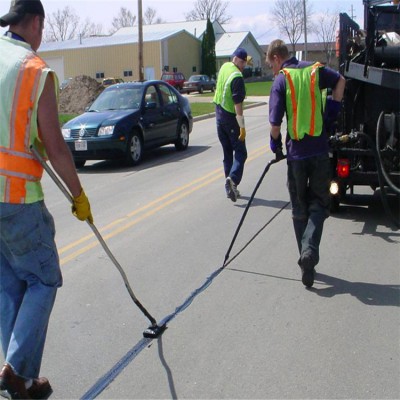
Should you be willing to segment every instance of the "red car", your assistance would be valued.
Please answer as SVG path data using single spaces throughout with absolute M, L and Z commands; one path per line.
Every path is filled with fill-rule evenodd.
M 185 81 L 185 77 L 184 77 L 183 73 L 177 72 L 164 72 L 162 75 L 161 80 L 166 82 L 178 90 L 181 90 Z

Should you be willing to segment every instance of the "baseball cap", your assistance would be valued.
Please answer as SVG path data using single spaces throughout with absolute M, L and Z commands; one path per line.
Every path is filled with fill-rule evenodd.
M 45 17 L 45 14 L 43 6 L 40 0 L 12 0 L 9 12 L 0 18 L 0 26 L 3 27 L 15 24 L 22 20 L 22 19 L 26 14 L 30 14 L 39 15 Z
M 247 61 L 247 53 L 245 49 L 240 47 L 236 49 L 232 56 L 233 57 L 237 57 L 244 61 Z

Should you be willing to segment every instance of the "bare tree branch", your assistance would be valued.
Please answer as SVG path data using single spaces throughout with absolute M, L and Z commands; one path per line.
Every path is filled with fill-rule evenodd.
M 276 0 L 272 12 L 276 20 L 276 22 L 281 33 L 285 34 L 292 46 L 292 51 L 295 55 L 295 44 L 297 43 L 304 33 L 304 12 L 303 1 L 306 1 L 307 31 L 312 31 L 312 26 L 311 22 L 312 10 L 308 0 Z
M 102 24 L 96 24 L 92 22 L 87 18 L 84 23 L 80 26 L 80 30 L 79 30 L 82 37 L 99 36 L 103 35 L 103 28 Z
M 143 21 L 145 25 L 158 24 L 163 22 L 163 20 L 159 17 L 156 18 L 157 11 L 154 9 L 148 6 L 143 16 Z
M 197 0 L 194 5 L 194 9 L 185 15 L 187 21 L 205 20 L 210 19 L 210 21 L 217 21 L 221 24 L 227 23 L 231 20 L 231 16 L 226 14 L 226 10 L 229 4 L 228 2 L 224 2 L 220 0 Z
M 72 39 L 76 37 L 79 33 L 79 18 L 76 14 L 74 10 L 67 5 L 63 10 L 58 10 L 47 16 L 46 20 L 46 26 L 44 34 L 44 41 L 50 42 L 51 41 L 63 41 Z
M 122 7 L 121 8 L 118 15 L 118 16 L 113 18 L 112 25 L 112 29 L 111 27 L 110 32 L 111 34 L 123 27 L 127 27 L 134 26 L 134 25 L 136 21 L 136 16 L 131 13 L 131 11 L 126 8 Z
M 334 54 L 335 49 L 336 31 L 338 22 L 338 18 L 339 12 L 330 13 L 328 9 L 325 14 L 321 14 L 317 21 L 318 28 L 316 32 L 319 39 L 322 44 L 323 42 L 324 50 L 326 56 L 327 64 L 330 65 L 332 59 Z

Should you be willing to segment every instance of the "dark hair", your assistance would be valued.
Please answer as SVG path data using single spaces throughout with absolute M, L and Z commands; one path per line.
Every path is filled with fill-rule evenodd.
M 39 15 L 33 14 L 25 14 L 19 22 L 15 24 L 24 27 L 22 28 L 26 28 L 35 17 Z M 43 18 L 42 16 L 42 20 L 43 22 Z
M 286 45 L 283 40 L 277 39 L 272 41 L 268 47 L 267 54 L 267 59 L 270 60 L 276 55 L 285 60 L 289 57 L 289 53 L 288 49 Z

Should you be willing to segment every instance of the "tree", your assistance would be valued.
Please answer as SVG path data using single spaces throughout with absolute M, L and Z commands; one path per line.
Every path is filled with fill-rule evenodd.
M 81 37 L 99 36 L 104 35 L 103 32 L 103 28 L 102 24 L 96 24 L 92 22 L 88 19 L 86 19 L 84 23 L 80 25 L 80 29 L 79 29 Z
M 163 22 L 162 18 L 158 17 L 156 19 L 156 15 L 157 11 L 154 9 L 148 6 L 143 16 L 144 24 L 147 25 L 155 24 L 159 24 Z
M 63 41 L 77 38 L 78 37 L 86 37 L 98 35 L 102 35 L 103 28 L 101 24 L 94 24 L 87 18 L 83 24 L 80 23 L 80 19 L 73 9 L 67 6 L 64 9 L 58 10 L 50 15 L 49 14 L 45 20 L 45 28 L 43 37 L 43 41 L 46 42 Z
M 44 41 L 48 42 L 57 41 L 62 41 L 69 40 L 75 38 L 79 35 L 79 18 L 76 14 L 74 10 L 67 5 L 64 9 L 55 11 L 45 19 L 45 26 Z
M 226 12 L 229 3 L 218 0 L 196 0 L 196 2 L 194 5 L 194 9 L 185 15 L 187 21 L 206 20 L 217 21 L 221 24 L 227 23 L 231 20 L 231 16 L 227 15 Z
M 272 12 L 276 20 L 279 30 L 287 36 L 292 46 L 292 51 L 295 55 L 295 45 L 304 33 L 304 9 L 303 4 L 306 3 L 306 14 L 308 31 L 312 31 L 311 20 L 312 10 L 308 0 L 276 0 Z
M 330 65 L 335 49 L 336 32 L 339 12 L 330 13 L 328 9 L 325 14 L 321 14 L 321 16 L 317 19 L 317 23 L 318 27 L 316 31 L 318 37 L 321 43 L 323 43 L 324 49 L 326 56 L 327 64 Z
M 110 32 L 111 34 L 123 27 L 129 27 L 134 26 L 134 25 L 136 21 L 136 16 L 131 13 L 131 11 L 126 8 L 122 7 L 121 8 L 118 15 L 118 16 L 113 18 L 112 25 L 112 29 L 111 27 Z
M 210 20 L 211 19 L 207 19 L 207 27 L 204 35 L 202 41 L 202 73 L 215 78 L 216 74 L 216 64 L 215 41 L 215 36 L 213 26 Z

